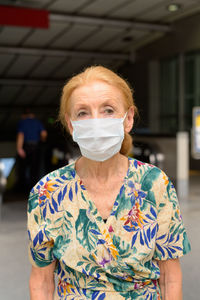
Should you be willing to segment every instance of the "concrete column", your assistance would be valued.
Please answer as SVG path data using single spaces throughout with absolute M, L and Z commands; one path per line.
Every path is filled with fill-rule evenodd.
M 159 118 L 160 110 L 160 97 L 159 90 L 160 92 L 159 83 L 160 85 L 159 76 L 159 69 L 159 61 L 154 60 L 156 61 L 151 61 L 148 66 L 148 78 L 149 86 L 148 90 L 149 100 L 149 121 L 150 131 L 154 133 L 156 133 L 160 131 L 160 122 Z
M 179 93 L 178 110 L 178 127 L 179 131 L 183 131 L 184 129 L 185 124 L 184 123 L 184 102 L 185 84 L 185 76 L 184 59 L 184 54 L 180 54 L 179 57 Z
M 188 132 L 177 132 L 177 172 L 176 176 L 177 180 L 177 191 L 179 199 L 187 199 L 189 194 L 189 136 Z

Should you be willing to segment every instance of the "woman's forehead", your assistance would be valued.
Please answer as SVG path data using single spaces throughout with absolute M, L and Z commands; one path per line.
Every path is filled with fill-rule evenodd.
M 123 101 L 124 96 L 123 95 L 120 89 L 114 86 L 101 81 L 93 81 L 95 82 L 88 83 L 80 86 L 75 89 L 72 93 L 70 98 L 76 101 L 78 101 L 91 98 L 100 99 L 103 101 L 106 99 L 109 100 L 116 99 Z

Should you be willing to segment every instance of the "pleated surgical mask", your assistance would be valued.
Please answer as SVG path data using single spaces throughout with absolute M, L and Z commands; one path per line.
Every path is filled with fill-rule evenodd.
M 121 147 L 124 137 L 124 128 L 123 123 L 126 117 L 127 112 L 123 118 L 107 118 L 87 119 L 75 121 L 71 121 L 73 128 L 73 140 L 78 143 L 82 155 L 87 158 L 96 161 L 104 161 L 110 158 L 120 151 Z

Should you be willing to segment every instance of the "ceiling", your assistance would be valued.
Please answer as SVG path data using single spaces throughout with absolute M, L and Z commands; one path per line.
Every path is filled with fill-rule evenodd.
M 166 0 L 41 0 L 0 0 L 0 11 L 2 6 L 19 7 L 47 10 L 49 14 L 49 29 L 17 26 L 0 26 L 0 132 L 13 131 L 19 118 L 23 107 L 32 107 L 36 112 L 39 118 L 45 121 L 48 116 L 55 117 L 63 84 L 68 78 L 82 69 L 86 66 L 94 64 L 102 64 L 116 70 L 128 61 L 134 62 L 135 56 L 135 51 L 161 37 L 169 32 L 173 31 L 173 22 L 200 11 L 200 0 L 179 0 L 180 10 L 172 13 L 167 10 L 167 6 L 175 1 Z

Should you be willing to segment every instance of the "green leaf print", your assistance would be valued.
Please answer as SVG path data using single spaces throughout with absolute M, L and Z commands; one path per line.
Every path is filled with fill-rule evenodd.
M 34 218 L 36 223 L 38 224 L 38 217 L 35 213 L 34 215 Z
M 131 250 L 130 244 L 125 242 L 126 241 L 120 240 L 122 239 L 118 236 L 113 236 L 113 243 L 118 250 L 119 255 L 124 258 L 127 257 L 131 256 L 133 253 L 132 248 Z
M 182 225 L 183 224 L 179 223 L 176 228 L 176 230 L 175 228 L 172 234 L 173 234 L 174 237 L 177 233 L 179 233 L 180 228 Z
M 77 266 L 80 266 L 84 264 L 84 262 L 83 261 L 79 261 L 77 264 Z
M 158 178 L 161 172 L 158 168 L 152 168 L 147 172 L 146 172 L 142 179 L 141 184 L 142 184 L 141 188 L 143 191 L 147 191 L 152 189 L 153 182 Z
M 119 291 L 124 291 L 128 290 L 133 287 L 133 283 L 125 280 L 120 280 L 119 282 L 119 278 L 118 280 L 114 275 L 113 277 L 114 272 L 111 273 L 113 274 L 106 273 L 108 281 L 112 283 L 115 291 L 121 292 Z M 127 298 L 126 298 L 124 299 L 129 299 Z M 113 269 L 112 271 L 114 271 Z
M 67 211 L 66 212 L 67 216 L 70 218 L 74 217 L 72 215 L 72 214 Z
M 85 266 L 85 270 L 88 271 L 90 267 L 90 263 Z
M 151 191 L 153 184 L 153 183 L 159 176 L 161 171 L 159 169 L 155 168 L 151 168 L 148 172 L 146 172 L 142 179 L 141 184 L 141 190 L 147 192 L 147 194 L 146 201 L 148 198 L 148 200 L 151 204 L 155 206 L 156 204 L 154 193 Z
M 62 217 L 58 218 L 54 223 L 56 224 L 59 223 L 62 219 Z
M 34 194 L 30 196 L 28 200 L 28 212 L 31 213 L 33 209 L 34 210 L 38 205 L 38 196 L 39 198 L 38 194 Z
M 183 253 L 184 255 L 188 253 L 189 251 L 190 253 L 191 248 L 190 244 L 188 240 L 186 232 L 184 232 L 183 235 Z
M 66 250 L 67 249 L 69 244 L 70 244 L 71 240 L 71 239 L 67 237 L 69 236 L 61 236 L 63 235 L 58 236 L 55 240 L 54 245 L 54 255 L 55 255 L 57 259 L 61 259 L 61 258 L 64 254 Z
M 90 270 L 90 275 L 93 275 L 94 273 L 97 269 L 96 265 L 95 267 L 94 265 Z
M 133 175 L 135 175 L 133 171 L 129 171 L 128 178 L 131 179 L 135 176 Z
M 172 226 L 173 227 L 171 227 L 169 232 L 172 233 L 174 231 L 175 225 L 174 223 Z
M 44 267 L 50 264 L 53 260 L 53 254 L 52 256 L 53 251 L 52 249 L 47 253 L 43 254 L 43 253 L 42 249 L 41 251 L 36 250 L 33 248 L 31 248 L 31 254 L 33 259 L 38 267 Z
M 63 243 L 64 238 L 63 240 L 63 236 L 58 236 L 55 241 L 54 244 L 54 253 L 58 259 L 60 259 L 62 254 L 62 253 L 63 252 L 59 251 L 62 246 L 63 245 L 65 241 Z
M 121 194 L 118 194 L 117 198 L 118 204 L 120 200 L 120 209 L 117 209 L 115 212 L 115 218 L 119 218 L 120 215 L 122 211 L 126 210 L 130 210 L 132 207 L 131 201 L 127 201 L 127 199 L 129 196 L 127 198 L 127 195 L 125 195 L 124 190 L 124 188 Z
M 51 224 L 51 220 L 48 218 L 46 218 L 46 222 L 47 224 Z
M 98 237 L 94 233 L 90 232 L 91 229 L 95 229 L 98 230 L 96 223 L 94 223 L 88 218 L 87 213 L 85 209 L 80 209 L 79 215 L 77 219 L 75 224 L 77 240 L 79 241 L 81 245 L 89 251 L 90 251 L 93 249 L 95 249 Z
M 84 201 L 87 202 L 84 195 L 82 191 L 81 192 L 81 196 Z

